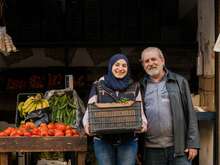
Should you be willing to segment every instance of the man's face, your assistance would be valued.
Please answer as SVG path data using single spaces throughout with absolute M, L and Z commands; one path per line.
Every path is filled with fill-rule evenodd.
M 152 52 L 145 52 L 142 61 L 143 59 L 142 64 L 144 69 L 146 73 L 150 76 L 156 76 L 160 75 L 163 71 L 163 67 L 165 63 L 164 58 L 161 57 L 158 52 L 154 51 L 150 51 Z
M 128 71 L 128 67 L 127 62 L 123 59 L 121 59 L 117 61 L 113 64 L 112 68 L 112 72 L 115 77 L 119 79 L 121 79 L 125 77 L 127 75 Z

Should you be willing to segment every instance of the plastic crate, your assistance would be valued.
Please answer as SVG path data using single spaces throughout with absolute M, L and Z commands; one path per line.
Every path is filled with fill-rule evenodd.
M 18 94 L 17 95 L 17 99 L 16 108 L 15 123 L 16 127 L 19 127 L 20 123 L 23 119 L 24 118 L 21 118 L 18 110 L 17 107 L 19 103 L 26 100 L 27 98 L 28 100 L 28 97 L 38 94 L 36 93 L 20 93 Z
M 88 107 L 89 124 L 90 132 L 93 134 L 103 134 L 114 133 L 131 132 L 135 130 L 140 129 L 142 125 L 141 110 L 141 102 L 135 102 L 128 106 L 126 105 L 118 106 L 101 108 L 96 104 L 89 104 Z

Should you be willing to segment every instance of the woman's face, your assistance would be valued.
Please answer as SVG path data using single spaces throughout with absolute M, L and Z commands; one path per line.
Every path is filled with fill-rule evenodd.
M 128 67 L 127 62 L 123 59 L 119 59 L 121 60 L 117 60 L 113 65 L 112 68 L 112 72 L 115 77 L 119 79 L 121 79 L 125 77 L 127 75 L 128 71 Z

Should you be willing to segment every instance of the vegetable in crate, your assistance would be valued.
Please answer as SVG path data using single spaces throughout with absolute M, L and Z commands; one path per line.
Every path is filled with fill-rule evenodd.
M 77 110 L 76 99 L 65 93 L 62 95 L 56 95 L 52 96 L 49 100 L 50 108 L 49 108 L 51 111 L 51 120 L 55 122 L 62 122 L 66 124 L 72 125 L 75 123 L 76 119 L 76 112 Z
M 38 94 L 31 96 L 23 102 L 18 103 L 18 104 L 17 108 L 19 112 L 21 117 L 25 117 L 30 113 L 37 110 L 44 109 L 49 107 L 49 102 L 41 96 L 43 95 L 39 93 Z
M 81 121 L 85 111 L 85 107 L 84 104 L 80 98 L 75 90 L 65 89 L 61 89 L 59 90 L 52 90 L 48 91 L 45 93 L 45 97 L 49 102 L 50 105 L 49 109 L 51 113 L 51 121 L 54 122 L 62 122 L 66 124 L 70 125 L 79 130 L 80 130 L 83 128 L 82 123 Z

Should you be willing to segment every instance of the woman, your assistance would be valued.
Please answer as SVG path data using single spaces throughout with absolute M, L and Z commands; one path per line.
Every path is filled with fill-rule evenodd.
M 136 83 L 134 83 L 129 74 L 130 71 L 127 57 L 122 54 L 117 54 L 112 56 L 109 62 L 108 69 L 108 73 L 95 82 L 91 90 L 89 99 L 88 104 L 92 104 L 96 102 L 101 103 L 110 103 L 120 101 L 120 99 L 126 98 L 130 100 L 137 101 L 142 101 L 139 89 L 139 85 Z M 94 144 L 94 149 L 97 160 L 99 165 L 134 165 L 137 152 L 138 141 L 137 137 L 135 133 L 121 133 L 117 134 L 110 134 L 104 135 L 94 136 L 93 140 Z M 86 134 L 90 135 L 89 131 L 88 118 L 88 109 L 84 115 L 83 122 L 84 127 Z M 147 122 L 142 107 L 142 128 L 140 132 L 146 131 L 147 127 Z

